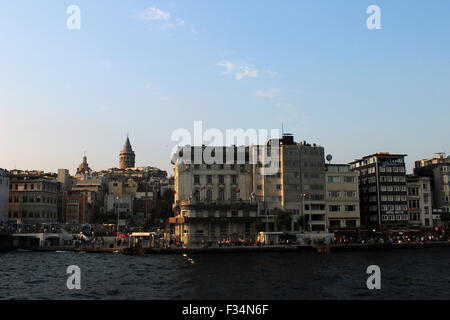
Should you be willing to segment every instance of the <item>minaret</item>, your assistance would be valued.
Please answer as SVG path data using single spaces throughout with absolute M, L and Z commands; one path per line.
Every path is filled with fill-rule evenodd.
M 122 151 L 120 153 L 120 169 L 133 168 L 135 167 L 135 154 L 133 150 L 132 149 L 129 139 L 128 135 L 127 133 L 127 138 L 124 146 Z

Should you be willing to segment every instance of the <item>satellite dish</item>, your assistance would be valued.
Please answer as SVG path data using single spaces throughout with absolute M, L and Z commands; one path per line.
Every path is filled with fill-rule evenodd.
M 332 156 L 333 155 L 329 154 L 326 156 L 326 160 L 329 162 L 331 162 L 332 158 Z

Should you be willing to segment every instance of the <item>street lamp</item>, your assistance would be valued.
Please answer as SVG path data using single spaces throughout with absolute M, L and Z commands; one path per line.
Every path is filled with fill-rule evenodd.
M 118 245 L 119 235 L 119 203 L 116 203 L 117 217 L 117 237 L 116 242 Z M 116 200 L 118 201 L 119 200 L 119 196 L 116 196 Z

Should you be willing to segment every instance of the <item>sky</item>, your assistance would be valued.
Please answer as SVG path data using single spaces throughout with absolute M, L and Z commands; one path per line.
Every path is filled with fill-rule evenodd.
M 407 153 L 407 168 L 410 173 L 415 160 L 433 157 L 436 152 L 450 152 L 449 137 L 450 101 L 450 1 L 313 0 L 309 1 L 230 0 L 135 1 L 103 0 L 0 0 L 0 168 L 32 169 L 56 172 L 58 168 L 68 168 L 73 175 L 85 152 L 91 169 L 100 170 L 119 166 L 119 153 L 125 142 L 127 131 L 136 156 L 136 166 L 156 166 L 173 173 L 170 161 L 171 151 L 177 142 L 171 139 L 173 131 L 184 128 L 193 134 L 194 120 L 202 121 L 204 129 L 279 129 L 294 134 L 296 140 L 324 145 L 326 154 L 333 154 L 333 163 L 347 163 L 375 152 Z M 366 21 L 371 15 L 366 10 L 371 5 L 379 6 L 381 29 L 368 29 Z M 66 10 L 73 4 L 80 9 L 80 29 L 70 29 L 74 12 Z

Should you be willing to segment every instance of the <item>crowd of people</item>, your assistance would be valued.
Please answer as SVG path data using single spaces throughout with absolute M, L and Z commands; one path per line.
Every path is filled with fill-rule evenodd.
M 410 233 L 406 232 L 396 233 L 394 232 L 390 234 L 370 235 L 363 236 L 355 235 L 347 235 L 343 234 L 336 237 L 332 241 L 333 244 L 391 244 L 414 243 L 423 243 L 437 241 L 450 241 L 445 233 L 430 232 L 416 233 Z

